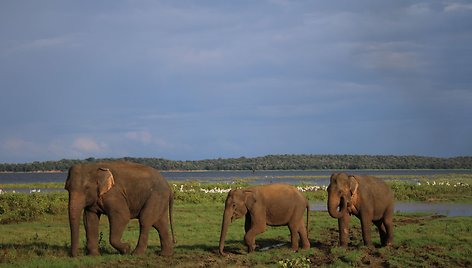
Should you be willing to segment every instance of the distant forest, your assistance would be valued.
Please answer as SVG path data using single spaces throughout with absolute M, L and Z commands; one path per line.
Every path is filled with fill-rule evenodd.
M 216 159 L 189 161 L 177 161 L 158 158 L 135 158 L 131 157 L 119 158 L 103 158 L 101 159 L 89 158 L 82 160 L 69 160 L 65 159 L 57 161 L 52 161 L 25 163 L 0 163 L 0 171 L 7 172 L 63 171 L 67 171 L 72 165 L 79 163 L 90 163 L 102 161 L 119 160 L 129 161 L 144 164 L 162 170 L 298 170 L 321 169 L 472 169 L 472 157 L 458 157 L 446 158 L 415 156 L 393 156 L 359 155 L 266 155 L 268 156 L 249 158 L 244 157 L 236 158 L 229 158 L 225 159 L 221 158 Z

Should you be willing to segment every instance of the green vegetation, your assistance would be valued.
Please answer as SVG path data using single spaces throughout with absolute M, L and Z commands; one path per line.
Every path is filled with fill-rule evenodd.
M 50 214 L 54 214 L 60 211 L 65 211 L 67 203 L 67 192 L 40 193 L 28 194 L 13 193 L 8 189 L 15 188 L 25 188 L 29 189 L 48 188 L 63 188 L 63 183 L 47 183 L 45 184 L 1 184 L 0 187 L 5 193 L 0 195 L 0 224 L 5 223 L 29 221 L 39 219 Z M 461 202 L 472 203 L 472 174 L 448 174 L 446 175 L 434 175 L 428 178 L 417 178 L 418 183 L 414 183 L 394 180 L 388 182 L 394 192 L 396 200 L 401 201 L 422 201 Z M 242 179 L 240 182 L 234 184 L 220 183 L 213 183 L 187 182 L 183 183 L 175 182 L 169 182 L 173 189 L 176 204 L 193 204 L 224 203 L 227 193 L 232 188 L 245 187 L 250 185 Z M 327 197 L 326 186 L 319 186 L 306 183 L 297 185 L 299 190 L 303 192 L 310 201 L 326 201 Z
M 67 207 L 68 197 L 66 193 L 54 192 L 56 193 L 40 194 L 33 194 L 7 193 L 0 195 L 0 224 L 16 223 L 40 219 L 48 215 L 54 215 L 59 214 L 65 211 Z
M 377 248 L 380 243 L 376 231 L 372 229 L 375 248 L 370 249 L 363 246 L 359 221 L 353 218 L 351 222 L 351 243 L 347 249 L 337 247 L 337 221 L 324 212 L 311 213 L 310 233 L 312 249 L 295 253 L 289 248 L 290 236 L 287 227 L 268 227 L 266 232 L 258 236 L 256 241 L 262 248 L 278 245 L 274 248 L 246 255 L 246 248 L 243 242 L 244 230 L 244 220 L 237 220 L 231 225 L 227 236 L 225 251 L 229 254 L 225 257 L 218 256 L 218 244 L 223 203 L 219 202 L 204 202 L 196 204 L 186 204 L 179 201 L 174 208 L 175 229 L 177 241 L 174 257 L 161 257 L 156 254 L 160 247 L 158 236 L 154 230 L 151 231 L 148 250 L 143 256 L 120 255 L 108 243 L 109 228 L 106 215 L 101 218 L 99 244 L 102 255 L 98 257 L 84 257 L 85 237 L 83 227 L 81 231 L 82 256 L 77 258 L 68 258 L 68 251 L 70 243 L 65 194 L 60 198 L 50 198 L 52 194 L 38 194 L 33 198 L 41 204 L 37 208 L 60 205 L 60 209 L 37 218 L 29 222 L 2 224 L 2 235 L 0 239 L 0 267 L 142 267 L 146 266 L 157 267 L 307 267 L 312 266 L 327 267 L 378 266 L 389 267 L 470 267 L 472 263 L 472 224 L 471 217 L 444 217 L 425 215 L 399 214 L 395 215 L 395 240 L 393 248 Z M 124 232 L 123 240 L 135 246 L 139 233 L 139 226 L 137 220 L 132 220 Z M 25 194 L 15 194 L 22 202 Z
M 472 169 L 472 157 L 460 157 L 446 158 L 415 156 L 343 155 L 268 155 L 268 156 L 249 158 L 243 157 L 237 158 L 200 160 L 196 161 L 176 161 L 159 158 L 135 158 L 127 157 L 119 159 L 140 163 L 157 168 L 161 170 L 295 170 L 318 169 Z M 57 161 L 53 161 L 26 163 L 0 163 L 0 171 L 15 172 L 56 171 L 66 171 L 71 166 L 78 163 L 104 161 L 111 160 L 119 160 L 115 158 L 99 159 L 90 158 L 83 160 L 71 160 L 65 159 Z
M 472 202 L 472 174 L 447 174 L 445 175 L 433 175 L 427 178 L 425 177 L 415 178 L 419 181 L 416 184 L 399 181 L 393 181 L 389 182 L 390 185 L 395 194 L 396 200 L 405 201 L 451 202 Z
M 0 195 L 0 221 L 2 232 L 0 239 L 0 267 L 107 267 L 111 266 L 128 267 L 150 266 L 155 267 L 306 267 L 314 266 L 335 267 L 371 266 L 376 267 L 470 267 L 472 263 L 472 217 L 442 217 L 437 215 L 397 213 L 395 217 L 395 241 L 393 247 L 379 248 L 379 239 L 374 227 L 372 235 L 376 248 L 370 249 L 363 246 L 359 219 L 351 219 L 351 243 L 347 249 L 337 247 L 337 221 L 324 212 L 312 212 L 310 222 L 311 250 L 294 253 L 289 249 L 290 235 L 287 227 L 268 227 L 266 232 L 256 237 L 260 248 L 275 247 L 248 255 L 243 241 L 244 231 L 244 220 L 237 220 L 230 227 L 225 244 L 226 258 L 218 255 L 218 243 L 222 213 L 227 192 L 231 188 L 248 186 L 248 180 L 241 180 L 234 184 L 220 183 L 170 182 L 175 194 L 174 218 L 177 243 L 174 256 L 170 258 L 161 257 L 155 254 L 160 248 L 158 236 L 152 229 L 147 252 L 142 256 L 119 255 L 108 243 L 109 228 L 106 215 L 101 220 L 99 245 L 102 253 L 101 257 L 90 257 L 82 256 L 78 258 L 68 258 L 70 242 L 67 212 L 67 191 L 31 194 L 13 193 L 8 189 L 19 188 L 18 184 L 0 185 L 6 193 Z M 424 177 L 413 176 L 417 183 L 398 181 L 389 181 L 398 201 L 423 201 L 472 202 L 472 174 L 449 174 Z M 327 197 L 326 186 L 322 187 L 305 183 L 296 186 L 312 201 L 325 201 Z M 139 226 L 137 220 L 131 220 L 122 239 L 135 246 L 139 235 Z M 62 183 L 48 184 L 24 184 L 20 188 L 64 188 Z M 80 230 L 82 250 L 85 246 L 85 231 Z M 382 176 L 391 179 L 396 177 Z

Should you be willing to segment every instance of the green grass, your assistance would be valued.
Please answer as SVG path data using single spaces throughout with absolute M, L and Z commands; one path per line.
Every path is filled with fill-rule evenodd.
M 472 217 L 441 217 L 424 214 L 395 214 L 395 239 L 393 247 L 369 249 L 363 246 L 359 220 L 353 217 L 351 221 L 351 240 L 348 248 L 338 248 L 337 221 L 324 212 L 312 212 L 310 222 L 310 238 L 312 249 L 295 253 L 289 249 L 290 235 L 287 227 L 268 227 L 266 232 L 258 236 L 256 241 L 262 247 L 284 243 L 283 246 L 246 255 L 246 247 L 243 242 L 244 230 L 244 220 L 235 221 L 230 227 L 225 244 L 228 256 L 224 257 L 218 256 L 218 244 L 222 214 L 226 192 L 206 194 L 203 190 L 227 189 L 231 187 L 247 187 L 247 182 L 242 181 L 235 185 L 219 183 L 210 184 L 190 183 L 171 183 L 175 194 L 174 220 L 177 243 L 174 256 L 169 258 L 161 257 L 156 254 L 160 247 L 157 233 L 153 230 L 150 236 L 148 251 L 142 256 L 119 255 L 108 243 L 108 224 L 106 216 L 102 216 L 100 230 L 101 238 L 99 244 L 102 254 L 99 258 L 84 256 L 84 251 L 79 258 L 68 258 L 70 242 L 67 214 L 67 192 L 29 194 L 9 193 L 0 195 L 0 222 L 2 231 L 0 237 L 0 266 L 11 267 L 106 267 L 110 266 L 129 267 L 155 266 L 184 267 L 303 267 L 311 266 L 336 267 L 368 266 L 399 267 L 467 267 L 472 265 Z M 472 175 L 445 175 L 420 178 L 420 185 L 398 181 L 389 182 L 398 200 L 407 201 L 427 201 L 472 202 Z M 123 240 L 136 245 L 139 232 L 138 220 L 131 220 L 123 236 Z M 326 200 L 327 196 L 325 190 L 303 192 L 312 201 Z M 81 249 L 85 248 L 85 235 L 82 227 L 81 232 Z M 376 231 L 373 227 L 373 240 L 376 245 L 380 244 Z M 42 188 L 37 185 L 24 185 L 24 188 Z M 310 185 L 304 184 L 298 186 L 305 187 Z M 2 185 L 3 190 L 10 188 Z
M 0 189 L 5 189 L 14 188 L 19 189 L 17 188 L 30 189 L 42 189 L 46 188 L 55 189 L 64 189 L 64 183 L 28 183 L 26 184 L 0 184 Z
M 443 217 L 421 214 L 408 214 L 404 213 L 395 215 L 395 239 L 393 248 L 378 248 L 380 242 L 374 227 L 372 236 L 376 248 L 370 249 L 363 246 L 358 218 L 351 218 L 351 240 L 348 248 L 338 248 L 337 221 L 324 212 L 311 212 L 310 233 L 311 249 L 295 253 L 290 250 L 290 235 L 287 227 L 268 227 L 266 232 L 255 238 L 261 248 L 285 242 L 284 246 L 247 254 L 243 240 L 244 232 L 244 220 L 237 220 L 230 226 L 225 244 L 226 258 L 218 255 L 218 245 L 224 202 L 203 202 L 195 204 L 177 200 L 174 211 L 175 232 L 177 241 L 174 257 L 160 257 L 156 253 L 160 248 L 157 232 L 152 229 L 149 241 L 149 248 L 143 256 L 119 255 L 117 251 L 109 245 L 108 238 L 109 228 L 106 215 L 101 218 L 100 228 L 101 238 L 99 244 L 102 255 L 98 257 L 84 256 L 85 234 L 81 227 L 81 252 L 78 258 L 68 258 L 70 241 L 66 207 L 67 203 L 66 193 L 33 195 L 16 194 L 21 202 L 26 202 L 22 198 L 34 197 L 28 205 L 39 204 L 36 208 L 45 207 L 58 207 L 58 209 L 24 222 L 13 222 L 2 225 L 2 234 L 0 238 L 0 266 L 9 267 L 140 267 L 144 266 L 159 267 L 306 267 L 310 265 L 325 267 L 378 266 L 391 267 L 467 267 L 472 265 L 472 217 Z M 135 246 L 139 233 L 139 226 L 137 220 L 132 220 L 125 231 L 123 240 Z M 0 204 L 4 204 L 5 200 L 3 195 Z

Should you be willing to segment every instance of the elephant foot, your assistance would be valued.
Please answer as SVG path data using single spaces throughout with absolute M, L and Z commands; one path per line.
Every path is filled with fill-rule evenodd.
M 294 252 L 298 252 L 299 248 L 298 244 L 294 245 L 292 243 L 292 249 Z
M 140 255 L 144 253 L 145 251 L 145 249 L 135 249 L 132 253 L 132 255 L 136 255 L 134 256 L 139 255 Z
M 91 250 L 89 251 L 88 251 L 87 255 L 92 256 L 100 256 L 100 254 L 98 250 Z
M 173 254 L 173 250 L 171 249 L 165 249 L 161 251 L 159 255 L 162 256 L 172 256 Z
M 119 249 L 118 249 L 121 255 L 122 254 L 129 254 L 131 251 L 130 245 L 128 244 L 124 244 L 124 246 Z

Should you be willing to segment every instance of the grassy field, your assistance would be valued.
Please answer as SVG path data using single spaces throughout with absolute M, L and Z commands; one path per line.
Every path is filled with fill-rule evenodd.
M 106 267 L 114 266 L 125 267 L 302 267 L 308 267 L 303 265 L 335 267 L 367 266 L 400 267 L 470 267 L 472 263 L 472 217 L 443 217 L 427 215 L 395 215 L 395 242 L 393 247 L 385 248 L 378 248 L 379 242 L 377 235 L 373 234 L 374 242 L 378 247 L 372 249 L 366 248 L 362 244 L 359 222 L 356 218 L 351 221 L 351 243 L 347 249 L 337 247 L 337 221 L 333 219 L 325 212 L 316 212 L 311 214 L 310 234 L 312 249 L 295 253 L 289 248 L 290 239 L 287 227 L 268 227 L 267 231 L 257 238 L 257 242 L 262 248 L 283 243 L 280 247 L 248 254 L 242 239 L 244 234 L 243 220 L 235 221 L 229 229 L 225 249 L 228 254 L 225 258 L 218 255 L 218 244 L 223 204 L 180 204 L 175 207 L 175 229 L 177 241 L 174 257 L 161 257 L 155 254 L 160 248 L 157 232 L 153 231 L 146 254 L 142 256 L 119 255 L 108 243 L 108 225 L 106 216 L 102 218 L 100 228 L 101 234 L 100 245 L 102 256 L 98 257 L 83 256 L 76 258 L 68 258 L 68 249 L 70 244 L 67 214 L 47 215 L 36 221 L 2 225 L 2 236 L 0 240 L 0 265 L 8 267 Z M 122 239 L 132 244 L 136 244 L 140 228 L 136 220 L 132 219 Z M 84 232 L 82 228 L 81 232 L 82 240 L 81 244 L 85 245 Z
M 98 257 L 89 257 L 84 255 L 85 233 L 81 228 L 81 256 L 77 258 L 68 257 L 70 242 L 67 214 L 67 193 L 16 194 L 10 193 L 0 195 L 0 222 L 1 226 L 0 247 L 0 267 L 107 267 L 111 266 L 126 267 L 246 267 L 368 267 L 472 267 L 472 217 L 447 217 L 423 214 L 396 214 L 394 219 L 395 227 L 395 239 L 393 247 L 381 248 L 376 229 L 372 229 L 375 248 L 371 249 L 363 246 L 359 221 L 356 217 L 351 219 L 351 241 L 348 248 L 337 247 L 337 221 L 329 217 L 328 212 L 312 212 L 310 219 L 310 235 L 311 249 L 295 253 L 290 250 L 290 235 L 287 227 L 268 227 L 266 232 L 258 236 L 256 241 L 261 248 L 279 245 L 278 247 L 247 254 L 243 240 L 244 232 L 244 220 L 235 221 L 230 228 L 227 236 L 225 250 L 228 254 L 224 257 L 218 255 L 218 243 L 225 196 L 228 185 L 224 184 L 201 185 L 197 183 L 173 184 L 176 200 L 174 211 L 174 219 L 177 242 L 174 257 L 161 257 L 156 254 L 160 248 L 157 232 L 152 231 L 147 252 L 142 256 L 120 255 L 108 242 L 108 224 L 106 215 L 102 217 L 100 229 L 101 237 L 99 243 L 102 255 Z M 471 176 L 461 177 L 449 177 L 435 178 L 434 183 L 430 180 L 414 184 L 395 182 L 391 183 L 398 200 L 465 202 L 472 202 Z M 131 220 L 122 239 L 135 246 L 139 233 L 138 220 Z M 323 188 L 315 189 L 308 185 L 299 185 L 310 200 L 326 200 L 326 192 Z M 3 184 L 0 188 L 8 190 Z

